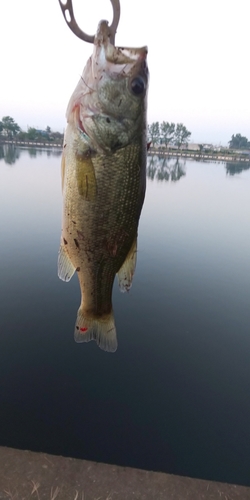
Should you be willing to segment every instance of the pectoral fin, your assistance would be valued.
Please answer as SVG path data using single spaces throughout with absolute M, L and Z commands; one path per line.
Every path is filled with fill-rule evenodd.
M 96 197 L 96 190 L 97 192 L 95 173 L 93 164 L 91 158 L 77 158 L 76 169 L 76 174 L 78 190 L 79 194 L 89 201 L 94 201 Z
M 58 275 L 61 280 L 68 282 L 71 278 L 75 272 L 75 268 L 72 263 L 65 248 L 65 244 L 61 244 L 59 249 L 58 262 Z
M 126 258 L 122 266 L 118 272 L 117 274 L 118 278 L 119 287 L 122 292 L 128 291 L 131 287 L 132 285 L 132 281 L 135 270 L 136 265 L 137 249 L 137 237 L 136 237 Z

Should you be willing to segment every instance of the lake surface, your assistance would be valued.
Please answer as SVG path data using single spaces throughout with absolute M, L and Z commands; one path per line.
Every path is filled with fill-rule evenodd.
M 80 297 L 77 275 L 67 284 L 57 278 L 57 256 L 61 227 L 60 151 L 22 150 L 0 146 L 0 238 L 1 244 L 0 277 L 0 445 L 46 452 L 110 463 L 241 484 L 250 485 L 250 180 L 250 170 L 246 165 L 167 160 L 149 156 L 147 193 L 140 223 L 137 267 L 132 288 L 128 294 L 121 294 L 115 281 L 113 299 L 119 345 L 116 354 L 104 353 L 94 343 L 76 344 L 72 336 Z

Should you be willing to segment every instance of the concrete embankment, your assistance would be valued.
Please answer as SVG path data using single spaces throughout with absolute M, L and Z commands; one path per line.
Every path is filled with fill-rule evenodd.
M 228 155 L 214 152 L 208 153 L 195 152 L 195 151 L 161 149 L 150 147 L 148 154 L 153 155 L 166 156 L 170 158 L 173 157 L 181 157 L 199 160 L 202 161 L 211 161 L 234 162 L 243 162 L 250 163 L 250 154 L 248 155 L 235 154 Z M 37 148 L 46 148 L 51 147 L 59 149 L 63 148 L 62 142 L 41 142 L 29 141 L 7 140 L 2 140 L 0 137 L 0 144 L 10 144 L 15 146 L 28 148 L 32 147 Z
M 0 500 L 134 500 L 250 500 L 250 488 L 215 482 L 171 475 L 128 468 L 45 454 L 0 447 Z
M 171 158 L 172 157 L 180 157 L 193 159 L 201 161 L 206 161 L 237 162 L 250 163 L 250 155 L 243 156 L 239 154 L 240 155 L 227 155 L 219 153 L 200 153 L 192 151 L 172 150 L 156 149 L 150 148 L 148 152 L 149 155 L 157 155 Z
M 38 148 L 46 148 L 51 147 L 60 149 L 64 148 L 62 142 L 53 142 L 55 141 L 47 142 L 42 142 L 28 141 L 8 140 L 0 140 L 0 143 L 3 144 L 13 145 L 13 146 L 29 148 L 31 147 Z

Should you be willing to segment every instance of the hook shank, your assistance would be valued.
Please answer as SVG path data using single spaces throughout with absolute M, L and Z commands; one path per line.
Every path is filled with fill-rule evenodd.
M 62 3 L 62 0 L 58 0 L 65 20 L 67 24 L 74 34 L 82 40 L 93 44 L 95 36 L 93 35 L 89 35 L 82 31 L 79 27 L 75 20 L 72 3 L 72 0 L 66 0 L 66 3 Z M 119 0 L 110 0 L 113 8 L 113 19 L 111 24 L 109 28 L 110 34 L 110 41 L 114 46 L 115 40 L 115 36 L 120 17 L 120 4 Z

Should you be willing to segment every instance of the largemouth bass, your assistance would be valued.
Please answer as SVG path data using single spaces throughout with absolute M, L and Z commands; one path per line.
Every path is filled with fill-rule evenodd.
M 100 21 L 95 38 L 93 53 L 87 63 L 80 80 L 69 102 L 66 115 L 68 124 L 65 133 L 62 160 L 62 180 L 63 202 L 62 232 L 58 263 L 58 276 L 67 282 L 77 270 L 81 291 L 81 302 L 76 321 L 74 337 L 77 342 L 96 341 L 100 348 L 107 351 L 115 351 L 117 347 L 116 331 L 112 307 L 112 289 L 116 273 L 121 291 L 129 290 L 131 285 L 136 263 L 138 223 L 144 199 L 146 183 L 147 130 L 146 115 L 146 107 L 148 80 L 147 58 L 147 47 L 137 48 L 119 48 L 110 44 L 108 25 L 106 21 Z

